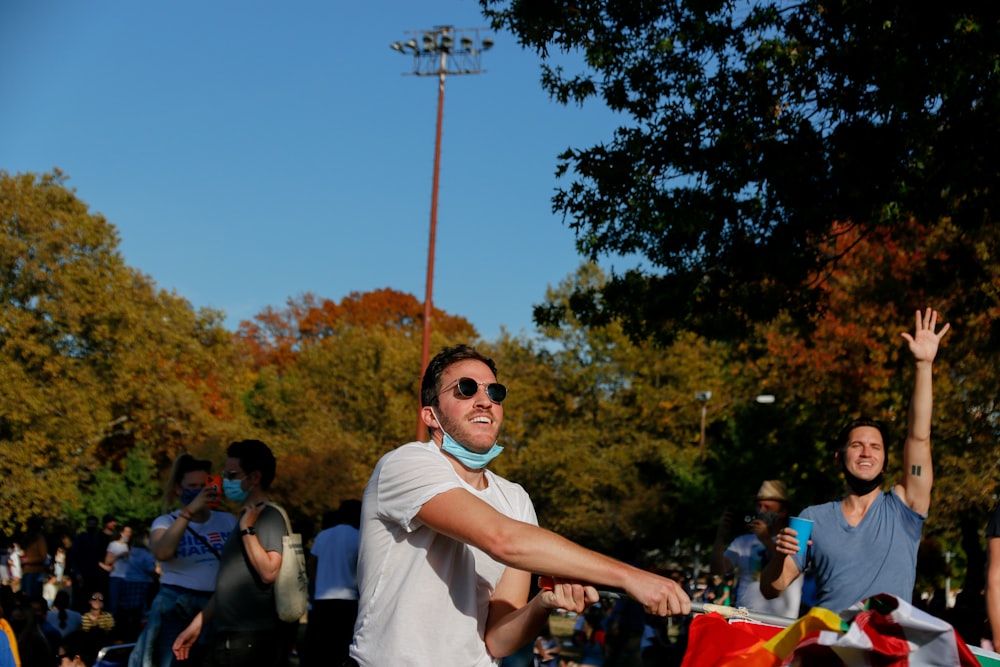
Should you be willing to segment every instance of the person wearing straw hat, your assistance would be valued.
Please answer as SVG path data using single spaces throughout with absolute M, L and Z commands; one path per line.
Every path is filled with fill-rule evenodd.
M 813 522 L 811 539 L 800 545 L 796 530 L 785 526 L 776 537 L 776 557 L 766 566 L 761 578 L 761 592 L 770 599 L 782 594 L 802 572 L 808 561 L 815 567 L 817 606 L 838 612 L 874 595 L 888 593 L 908 602 L 912 598 L 918 549 L 923 525 L 929 511 L 933 481 L 931 435 L 933 404 L 933 364 L 941 340 L 951 327 L 945 323 L 938 332 L 938 313 L 929 308 L 916 314 L 914 334 L 902 333 L 915 362 L 914 383 L 908 414 L 908 428 L 902 456 L 902 478 L 889 492 L 881 489 L 886 462 L 887 427 L 872 419 L 855 419 L 844 427 L 835 442 L 834 456 L 844 473 L 847 489 L 843 499 L 806 508 L 799 516 Z
M 721 518 L 711 558 L 711 573 L 723 575 L 736 569 L 737 583 L 733 606 L 780 616 L 795 618 L 799 615 L 803 578 L 798 579 L 777 599 L 766 599 L 760 591 L 760 580 L 764 567 L 776 554 L 775 535 L 787 525 L 788 511 L 788 498 L 785 484 L 778 480 L 765 480 L 760 487 L 755 498 L 755 513 L 746 524 L 748 533 L 738 536 L 726 548 L 724 541 L 731 527 L 733 517 L 731 511 L 726 511 Z

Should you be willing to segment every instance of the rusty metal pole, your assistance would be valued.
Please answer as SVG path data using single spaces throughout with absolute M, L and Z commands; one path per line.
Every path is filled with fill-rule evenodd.
M 439 73 L 439 80 L 432 189 L 428 254 L 422 337 L 421 379 L 429 364 L 433 305 L 433 278 L 434 270 L 437 216 L 443 118 L 443 110 L 446 74 L 446 54 L 442 52 Z M 424 441 L 428 435 L 426 427 L 418 411 L 418 418 L 416 436 L 416 441 Z

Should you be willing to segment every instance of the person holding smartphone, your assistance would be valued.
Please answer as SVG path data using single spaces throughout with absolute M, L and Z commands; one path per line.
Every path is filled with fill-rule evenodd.
M 129 667 L 143 667 L 200 664 L 200 647 L 195 647 L 195 656 L 182 662 L 177 660 L 173 652 L 173 642 L 198 613 L 204 609 L 215 590 L 222 545 L 237 526 L 236 518 L 230 514 L 213 510 L 218 504 L 221 490 L 218 483 L 207 484 L 212 463 L 184 453 L 175 460 L 164 493 L 163 504 L 165 509 L 174 508 L 153 521 L 149 539 L 151 552 L 161 567 L 160 588 L 151 605 L 149 619 L 130 658 Z

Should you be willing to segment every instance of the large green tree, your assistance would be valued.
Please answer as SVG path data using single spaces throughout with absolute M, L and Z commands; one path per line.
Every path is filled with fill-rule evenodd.
M 79 507 L 81 494 L 90 494 L 100 465 L 120 473 L 127 453 L 142 441 L 158 469 L 164 469 L 177 452 L 223 441 L 242 430 L 238 391 L 249 382 L 248 367 L 216 311 L 194 311 L 186 300 L 156 288 L 150 279 L 125 264 L 113 225 L 87 207 L 65 183 L 66 177 L 56 170 L 46 175 L 0 173 L 0 475 L 5 480 L 0 495 L 0 527 L 22 523 L 33 514 L 51 518 L 63 506 Z
M 692 334 L 682 334 L 668 347 L 634 343 L 617 323 L 587 328 L 570 315 L 561 325 L 540 328 L 540 341 L 504 337 L 494 346 L 502 381 L 510 386 L 501 441 L 509 449 L 497 460 L 496 469 L 525 486 L 533 498 L 541 524 L 593 547 L 625 557 L 671 549 L 676 542 L 696 544 L 702 527 L 711 527 L 722 506 L 720 488 L 743 508 L 753 480 L 714 479 L 715 452 L 729 450 L 726 424 L 752 400 L 755 383 L 749 374 L 735 372 L 736 363 L 726 344 L 712 343 Z M 588 263 L 546 294 L 546 305 L 563 305 L 578 288 L 600 287 L 607 276 Z M 695 397 L 701 391 L 712 391 L 714 402 L 707 407 L 708 441 L 703 452 L 700 441 L 701 404 Z
M 843 257 L 827 253 L 833 222 L 847 223 L 865 234 L 898 227 L 914 215 L 925 225 L 951 224 L 961 231 L 931 270 L 936 295 L 971 294 L 960 310 L 981 311 L 978 288 L 991 280 L 998 245 L 989 230 L 998 201 L 1000 121 L 1000 14 L 995 3 L 961 1 L 917 5 L 886 0 L 786 1 L 599 0 L 586 3 L 563 0 L 479 0 L 489 19 L 542 57 L 542 86 L 560 103 L 601 104 L 620 114 L 622 124 L 612 137 L 591 147 L 569 147 L 560 157 L 557 173 L 571 180 L 556 191 L 554 207 L 576 231 L 579 251 L 590 259 L 605 255 L 641 256 L 644 267 L 614 275 L 601 290 L 580 290 L 568 306 L 586 322 L 607 322 L 619 317 L 632 334 L 668 336 L 683 328 L 733 337 L 783 311 L 806 323 L 821 297 L 823 275 Z M 539 322 L 559 321 L 567 307 L 537 308 Z

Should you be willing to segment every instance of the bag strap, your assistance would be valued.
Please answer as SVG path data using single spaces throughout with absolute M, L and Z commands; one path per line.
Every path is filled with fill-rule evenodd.
M 284 520 L 286 528 L 286 535 L 293 535 L 292 527 L 291 523 L 287 514 L 283 507 L 275 503 L 266 500 L 266 505 L 275 509 L 280 512 Z
M 214 546 L 210 543 L 200 534 L 193 529 L 189 523 L 186 529 L 193 535 L 204 545 L 209 548 L 209 549 L 217 559 L 221 561 L 221 554 L 216 550 Z

